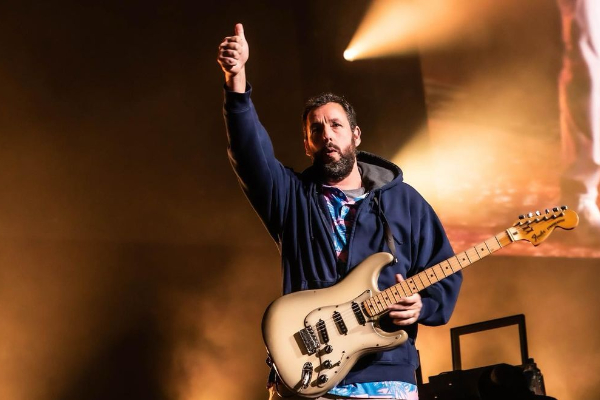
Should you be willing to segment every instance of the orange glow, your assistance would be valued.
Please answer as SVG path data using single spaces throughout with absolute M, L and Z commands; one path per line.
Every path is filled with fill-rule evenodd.
M 481 23 L 481 16 L 495 12 L 502 6 L 501 2 L 490 0 L 475 1 L 461 0 L 418 0 L 410 1 L 388 0 L 376 0 L 372 4 L 348 46 L 344 56 L 347 60 L 346 52 L 353 54 L 352 60 L 395 55 L 413 52 L 418 48 L 423 49 L 433 49 L 460 39 L 474 44 L 480 42 L 482 38 L 486 36 L 486 25 Z
M 264 267 L 277 262 L 276 254 L 269 253 L 268 258 L 257 254 L 248 254 L 231 259 L 232 265 L 241 266 L 255 272 L 240 279 L 233 281 L 224 277 L 202 293 L 185 293 L 177 291 L 165 293 L 168 313 L 172 317 L 171 332 L 174 345 L 172 353 L 172 366 L 168 380 L 173 399 L 180 400 L 209 400 L 239 398 L 257 398 L 266 396 L 265 383 L 270 370 L 265 362 L 266 354 L 262 340 L 260 326 L 262 315 L 268 304 L 279 295 L 277 270 Z M 256 291 L 262 285 L 265 290 Z M 269 285 L 264 282 L 274 283 Z
M 513 141 L 510 133 L 494 127 L 462 122 L 436 121 L 430 123 L 430 134 L 423 133 L 417 136 L 397 153 L 393 160 L 407 172 L 406 179 L 427 197 L 435 198 L 437 194 L 443 194 L 443 201 L 434 205 L 444 215 L 450 218 L 452 223 L 473 222 L 473 218 L 478 219 L 477 215 L 468 218 L 472 211 L 472 206 L 477 204 L 479 197 L 494 189 L 505 174 L 511 175 L 510 171 L 501 168 L 505 156 L 515 151 L 518 142 Z M 438 203 L 434 199 L 431 203 Z

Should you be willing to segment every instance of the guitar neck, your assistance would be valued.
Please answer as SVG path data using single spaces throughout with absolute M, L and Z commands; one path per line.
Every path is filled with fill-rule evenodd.
M 402 298 L 410 296 L 448 277 L 491 254 L 512 243 L 514 240 L 509 234 L 507 230 L 481 243 L 428 268 L 417 274 L 385 290 L 362 302 L 363 310 L 371 317 L 377 317 L 385 314 L 389 311 L 388 307 L 397 302 Z

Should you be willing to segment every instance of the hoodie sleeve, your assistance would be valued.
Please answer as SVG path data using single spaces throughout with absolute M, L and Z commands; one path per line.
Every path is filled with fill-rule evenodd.
M 284 167 L 275 157 L 271 140 L 267 132 L 260 122 L 251 99 L 252 87 L 248 84 L 245 93 L 236 93 L 225 89 L 224 113 L 228 142 L 228 153 L 230 161 L 242 188 L 249 200 L 267 228 L 274 240 L 278 241 L 277 237 L 281 230 L 285 206 L 293 175 L 292 171 Z
M 421 217 L 418 232 L 418 237 L 413 238 L 413 250 L 417 256 L 411 276 L 420 272 L 426 268 L 441 262 L 454 255 L 453 251 L 442 225 L 437 216 L 429 204 L 426 204 L 425 210 Z M 458 272 L 443 279 L 427 288 L 421 293 L 423 305 L 418 323 L 431 326 L 443 325 L 448 322 L 454 309 L 462 282 L 462 272 Z

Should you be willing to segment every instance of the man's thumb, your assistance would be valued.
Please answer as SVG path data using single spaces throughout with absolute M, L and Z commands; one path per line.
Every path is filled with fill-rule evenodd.
M 244 33 L 244 29 L 242 24 L 241 23 L 237 23 L 235 26 L 235 35 L 237 36 L 241 36 L 244 40 L 245 38 Z

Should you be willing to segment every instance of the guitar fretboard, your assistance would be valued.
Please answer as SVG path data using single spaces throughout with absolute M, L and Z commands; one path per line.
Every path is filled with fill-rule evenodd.
M 362 309 L 371 317 L 381 316 L 389 311 L 388 307 L 398 302 L 401 298 L 410 296 L 430 286 L 455 273 L 508 245 L 513 241 L 506 231 L 505 231 L 461 253 L 455 255 L 442 262 L 430 267 L 419 273 L 387 289 L 362 302 Z

